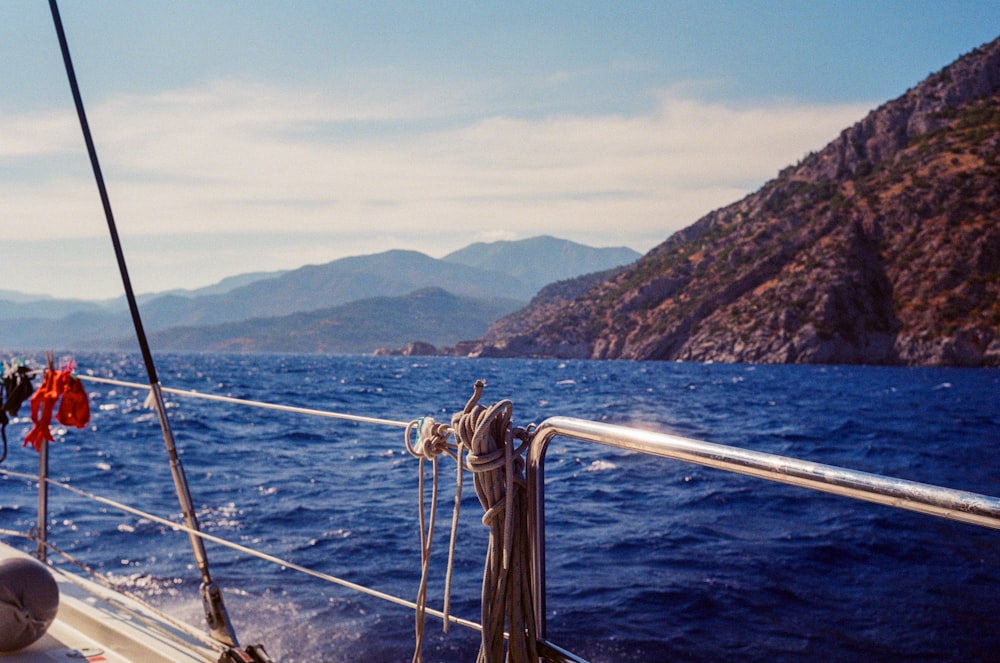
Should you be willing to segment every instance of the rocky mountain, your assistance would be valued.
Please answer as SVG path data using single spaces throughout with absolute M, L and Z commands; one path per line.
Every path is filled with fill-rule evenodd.
M 540 236 L 523 240 L 473 244 L 444 256 L 441 260 L 473 267 L 485 267 L 511 275 L 532 288 L 532 294 L 551 283 L 632 263 L 642 255 L 628 247 L 612 247 L 596 248 L 549 236 Z
M 1000 38 L 963 57 L 897 99 L 881 106 L 818 152 L 789 167 L 755 193 L 711 213 L 658 246 L 625 271 L 562 303 L 540 302 L 493 326 L 472 354 L 668 360 L 1000 366 Z

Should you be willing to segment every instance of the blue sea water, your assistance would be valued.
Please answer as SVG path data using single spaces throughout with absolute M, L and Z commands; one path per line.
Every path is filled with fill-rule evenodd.
M 547 567 L 549 639 L 592 661 L 1000 661 L 1000 532 L 681 463 L 558 438 L 547 452 Z M 484 403 L 511 398 L 517 425 L 560 414 L 650 429 L 992 495 L 1000 495 L 1000 371 L 982 370 L 420 358 L 327 357 L 308 355 L 163 355 L 158 361 L 161 382 L 167 387 L 405 421 L 427 415 L 446 420 L 466 403 L 477 377 L 488 382 Z M 404 451 L 401 429 L 272 412 L 168 395 L 169 412 L 204 530 L 308 567 L 411 600 L 419 580 L 416 461 Z M 263 642 L 277 661 L 406 661 L 413 652 L 411 611 L 251 559 L 209 543 L 211 566 L 243 642 Z M 143 392 L 88 383 L 94 420 L 87 430 L 58 432 L 51 459 L 52 477 L 164 516 L 179 517 L 157 418 L 142 406 Z M 200 626 L 197 578 L 186 537 L 146 520 L 95 507 L 62 490 L 51 493 L 50 534 L 55 544 L 140 595 Z M 478 621 L 479 586 L 487 536 L 470 481 L 464 491 L 452 613 Z M 28 481 L 0 477 L 0 528 L 27 530 L 35 523 L 35 495 Z M 457 626 L 444 635 L 436 619 L 428 618 L 427 661 L 473 661 L 479 634 Z M 432 564 L 431 604 L 440 608 L 455 464 L 444 460 L 441 513 Z M 77 357 L 80 373 L 145 382 L 137 355 L 85 354 Z M 17 446 L 27 426 L 23 417 L 7 428 L 13 444 L 4 469 L 35 472 L 35 452 Z

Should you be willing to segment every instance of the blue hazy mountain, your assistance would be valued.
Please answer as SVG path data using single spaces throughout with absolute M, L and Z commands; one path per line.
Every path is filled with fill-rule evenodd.
M 512 305 L 529 301 L 546 282 L 564 279 L 567 271 L 593 271 L 633 261 L 639 254 L 628 249 L 597 249 L 547 236 L 530 240 L 473 245 L 439 260 L 415 251 L 393 250 L 375 254 L 350 257 L 282 272 L 237 275 L 205 288 L 145 294 L 138 298 L 146 331 L 155 332 L 177 327 L 217 325 L 317 311 L 372 298 L 401 297 L 425 288 L 438 288 L 464 299 L 501 304 L 496 310 L 510 311 Z M 0 296 L 0 349 L 94 347 L 95 339 L 108 341 L 131 336 L 131 321 L 122 298 L 100 301 L 66 300 L 3 291 Z

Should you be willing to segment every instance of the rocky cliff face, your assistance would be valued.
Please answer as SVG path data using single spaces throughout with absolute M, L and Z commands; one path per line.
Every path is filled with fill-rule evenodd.
M 496 324 L 472 353 L 492 355 L 718 361 L 1000 366 L 1000 38 L 966 56 L 897 99 L 878 108 L 823 149 L 784 171 L 760 190 L 678 232 L 626 270 L 576 296 L 549 299 Z

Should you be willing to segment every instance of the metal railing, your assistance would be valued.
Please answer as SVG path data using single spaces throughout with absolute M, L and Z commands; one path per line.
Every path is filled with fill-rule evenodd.
M 673 435 L 567 417 L 552 417 L 539 424 L 529 447 L 526 468 L 529 503 L 529 527 L 532 546 L 532 580 L 537 633 L 542 640 L 546 637 L 545 526 L 544 461 L 549 443 L 558 436 L 649 454 L 890 506 L 1000 530 L 1000 498 L 946 488 L 787 457 L 696 440 Z
M 533 432 L 527 453 L 526 466 L 532 593 L 540 651 L 547 660 L 582 662 L 578 656 L 546 640 L 545 519 L 545 456 L 549 444 L 558 436 L 671 459 L 954 520 L 1000 531 L 1000 498 L 926 484 L 662 433 L 568 417 L 552 417 L 543 421 Z M 407 607 L 416 608 L 412 602 L 373 591 L 299 566 L 144 513 L 144 517 L 152 518 L 171 527 L 321 578 Z M 162 389 L 166 393 L 315 416 L 323 416 L 390 426 L 407 425 L 402 422 L 283 406 L 173 389 Z M 35 533 L 39 557 L 44 559 L 47 546 L 47 496 L 49 483 L 76 492 L 73 488 L 48 479 L 47 445 L 44 444 L 39 466 L 38 527 Z M 86 377 L 93 382 L 144 389 L 148 386 L 123 381 Z M 478 624 L 449 615 L 449 621 L 478 630 Z M 135 512 L 130 507 L 96 498 L 124 511 Z M 426 612 L 444 618 L 444 614 L 428 608 Z M 25 476 L 18 473 L 2 471 L 12 476 Z

